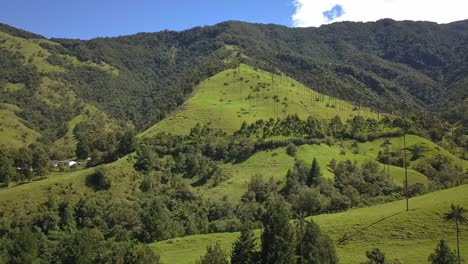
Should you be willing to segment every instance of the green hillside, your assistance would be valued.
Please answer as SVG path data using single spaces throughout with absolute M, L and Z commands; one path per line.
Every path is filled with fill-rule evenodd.
M 160 255 L 163 263 L 193 263 L 211 243 L 218 242 L 228 251 L 244 224 L 260 228 L 268 208 L 268 197 L 280 195 L 295 214 L 309 214 L 334 241 L 342 263 L 362 263 L 365 259 L 365 251 L 377 246 L 391 259 L 399 259 L 403 263 L 424 263 L 439 239 L 446 239 L 454 247 L 454 225 L 443 222 L 442 217 L 452 202 L 468 208 L 468 161 L 460 158 L 467 145 L 467 121 L 468 102 L 465 98 L 467 35 L 453 26 L 383 20 L 373 23 L 339 23 L 319 28 L 292 29 L 280 26 L 230 22 L 178 32 L 169 31 L 87 40 L 48 39 L 0 24 L 0 264 L 21 253 L 30 259 L 48 262 L 81 263 L 67 258 L 82 245 L 88 246 L 83 251 L 97 255 L 86 263 L 111 262 L 141 256 L 154 257 L 147 245 Z M 406 157 L 411 211 L 404 211 Z M 467 228 L 462 228 L 462 252 L 468 253 Z M 20 246 L 17 236 L 34 245 Z M 67 159 L 75 159 L 79 164 L 69 167 Z M 403 132 L 406 139 L 406 150 L 403 146 Z M 432 41 L 433 34 L 442 37 Z M 442 109 L 440 116 L 432 111 Z
M 453 249 L 455 243 L 455 232 L 452 224 L 443 221 L 442 217 L 443 213 L 448 211 L 451 203 L 459 204 L 466 208 L 468 204 L 468 184 L 454 188 L 436 192 L 410 199 L 410 212 L 404 211 L 404 200 L 365 208 L 353 209 L 342 213 L 321 215 L 312 217 L 334 240 L 341 263 L 359 263 L 365 261 L 365 251 L 377 246 L 383 251 L 389 259 L 398 259 L 403 263 L 413 264 L 420 263 L 425 263 L 429 255 L 434 249 L 438 240 L 443 239 L 447 240 Z M 198 235 L 158 242 L 150 245 L 161 256 L 161 260 L 166 263 L 182 264 L 191 263 L 205 252 L 207 245 L 220 242 L 223 248 L 230 251 L 232 244 L 237 237 L 238 233 L 225 233 L 219 234 Z M 465 236 L 461 236 L 461 250 L 465 256 L 468 251 L 468 242 Z M 346 235 L 347 238 L 343 244 L 337 242 Z M 462 234 L 466 234 L 468 229 L 465 225 L 462 229 Z
M 267 179 L 271 177 L 282 186 L 285 182 L 285 177 L 288 170 L 293 168 L 294 164 L 294 158 L 287 155 L 284 148 L 280 148 L 272 151 L 263 151 L 257 153 L 242 163 L 232 164 L 227 164 L 222 167 L 228 176 L 228 179 L 215 187 L 199 187 L 201 194 L 207 198 L 217 200 L 226 197 L 237 202 L 246 191 L 249 182 L 253 175 L 261 175 Z M 303 145 L 299 147 L 296 155 L 297 159 L 302 160 L 310 164 L 315 156 L 321 168 L 324 177 L 332 179 L 334 176 L 329 167 L 330 160 L 334 158 L 338 161 L 351 160 L 356 161 L 360 164 L 367 160 L 373 160 L 378 156 L 370 152 L 362 152 L 359 154 L 353 154 L 349 148 L 336 145 L 330 147 L 325 144 L 318 145 Z M 404 180 L 404 169 L 396 166 L 390 166 L 390 176 L 397 185 L 403 186 Z M 409 185 L 417 183 L 427 184 L 427 177 L 412 169 L 408 169 Z M 359 144 L 359 146 L 368 146 L 371 144 L 377 145 L 375 141 L 369 143 Z M 343 149 L 347 153 L 344 155 L 340 154 Z M 383 170 L 384 164 L 380 164 Z
M 8 147 L 18 148 L 22 146 L 27 145 L 34 142 L 38 137 L 39 133 L 25 126 L 21 118 L 16 115 L 16 112 L 21 111 L 18 107 L 14 105 L 4 104 L 0 104 L 0 145 L 4 145 Z
M 51 152 L 63 158 L 69 158 L 74 156 L 74 149 L 76 144 L 71 136 L 71 132 L 78 121 L 87 120 L 91 113 L 102 112 L 95 107 L 88 104 L 76 95 L 75 88 L 67 78 L 67 74 L 77 68 L 88 68 L 103 71 L 113 76 L 119 75 L 118 70 L 104 63 L 98 64 L 89 61 L 81 62 L 75 57 L 57 52 L 61 49 L 59 44 L 42 38 L 24 38 L 8 34 L 0 31 L 0 49 L 5 68 L 5 72 L 0 77 L 0 94 L 2 95 L 0 115 L 0 143 L 8 147 L 18 148 L 35 142 L 41 136 L 54 141 L 51 147 Z M 61 135 L 63 130 L 67 130 L 65 135 Z
M 283 74 L 273 74 L 242 64 L 238 68 L 225 70 L 201 82 L 195 89 L 191 97 L 172 115 L 142 133 L 143 137 L 150 137 L 160 132 L 169 132 L 175 134 L 187 134 L 197 123 L 206 124 L 210 123 L 212 127 L 222 129 L 229 132 L 239 129 L 243 121 L 250 123 L 260 119 L 266 120 L 284 117 L 289 114 L 297 114 L 300 118 L 305 119 L 310 116 L 322 119 L 329 119 L 337 115 L 344 120 L 356 115 L 361 115 L 371 118 L 378 119 L 379 115 L 367 108 L 360 108 L 338 99 L 324 95 L 308 88 L 302 84 Z

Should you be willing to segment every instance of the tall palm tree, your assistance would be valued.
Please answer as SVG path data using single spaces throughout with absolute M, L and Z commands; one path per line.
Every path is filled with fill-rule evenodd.
M 464 215 L 467 211 L 466 209 L 458 205 L 451 204 L 451 211 L 447 213 L 444 214 L 444 219 L 447 221 L 454 221 L 456 226 L 456 231 L 457 247 L 458 263 L 461 263 L 460 251 L 459 242 L 459 225 L 468 223 L 468 218 Z

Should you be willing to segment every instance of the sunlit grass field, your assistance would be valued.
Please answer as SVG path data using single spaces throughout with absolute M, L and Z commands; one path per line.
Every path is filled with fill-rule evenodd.
M 440 238 L 448 241 L 451 248 L 455 248 L 455 231 L 453 223 L 444 222 L 442 218 L 443 214 L 448 211 L 451 203 L 459 204 L 464 207 L 468 207 L 468 184 L 454 188 L 435 192 L 409 199 L 410 211 L 405 212 L 405 200 L 363 208 L 354 209 L 341 213 L 319 215 L 311 218 L 321 226 L 321 228 L 331 236 L 334 241 L 341 263 L 360 263 L 366 260 L 365 251 L 377 247 L 385 253 L 388 259 L 399 259 L 402 263 L 409 264 L 428 263 L 427 258 L 433 251 Z M 237 239 L 238 233 L 223 233 L 219 234 L 197 235 L 157 242 L 149 245 L 160 255 L 163 263 L 182 264 L 194 263 L 205 251 L 207 245 L 219 242 L 226 251 L 230 252 L 233 242 Z M 468 251 L 468 226 L 462 226 L 461 251 L 466 258 Z M 343 243 L 338 243 L 345 235 L 349 238 Z
M 225 70 L 200 83 L 195 89 L 192 96 L 172 115 L 145 131 L 142 136 L 151 136 L 163 131 L 175 134 L 187 134 L 197 123 L 206 124 L 210 123 L 212 127 L 222 129 L 228 132 L 232 132 L 240 128 L 242 122 L 251 123 L 259 119 L 267 120 L 271 118 L 280 118 L 290 114 L 296 114 L 303 119 L 313 116 L 318 118 L 329 119 L 337 115 L 344 121 L 357 114 L 367 117 L 378 119 L 380 115 L 365 108 L 358 108 L 344 101 L 320 94 L 285 75 L 271 74 L 264 71 L 255 69 L 242 63 L 238 68 Z

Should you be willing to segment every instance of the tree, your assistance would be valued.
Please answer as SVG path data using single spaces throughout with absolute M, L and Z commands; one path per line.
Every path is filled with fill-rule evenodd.
M 286 148 L 286 152 L 289 156 L 294 157 L 295 157 L 297 152 L 297 148 L 295 144 L 293 143 L 289 143 Z
M 32 155 L 30 149 L 25 147 L 21 147 L 16 154 L 15 161 L 15 166 L 17 167 L 19 172 L 23 179 L 25 178 L 29 180 L 31 180 L 33 176 L 32 169 Z
M 159 255 L 156 255 L 150 247 L 144 244 L 136 244 L 129 248 L 127 253 L 126 254 L 125 259 L 125 263 L 132 264 L 158 264 L 160 263 L 160 259 Z
M 171 217 L 170 212 L 167 208 L 163 202 L 157 199 L 151 199 L 145 202 L 142 206 L 141 216 L 142 224 L 142 235 L 141 239 L 145 242 L 152 242 L 160 240 L 168 239 L 177 235 L 180 227 L 176 221 L 175 223 Z
M 44 245 L 44 242 L 40 232 L 36 232 L 29 228 L 18 228 L 9 232 L 2 244 L 0 248 L 3 247 L 3 250 L 6 254 L 6 263 L 16 264 L 29 263 L 36 263 L 38 260 L 42 245 Z M 3 260 L 0 254 L 0 261 Z
M 45 150 L 41 147 L 36 144 L 31 144 L 29 147 L 31 154 L 32 157 L 31 164 L 35 175 L 43 175 L 47 172 L 48 164 L 48 156 Z
M 15 179 L 16 171 L 14 165 L 14 160 L 8 156 L 6 152 L 2 149 L 0 149 L 0 183 L 4 183 L 8 184 L 11 181 Z
M 457 259 L 457 255 L 455 251 L 451 251 L 447 244 L 445 240 L 440 240 L 440 241 L 434 253 L 431 254 L 428 259 L 432 264 L 454 264 L 459 263 Z
M 248 229 L 244 229 L 237 240 L 234 244 L 231 257 L 231 264 L 252 264 L 257 263 L 257 259 L 258 255 L 256 249 L 255 251 L 256 245 L 256 239 L 252 231 Z
M 63 263 L 97 263 L 101 261 L 103 257 L 105 249 L 104 246 L 104 238 L 102 232 L 97 229 L 87 229 L 80 230 L 69 236 L 64 237 L 60 242 L 56 252 L 53 252 L 53 256 L 56 260 L 52 262 Z
M 216 245 L 209 245 L 207 248 L 207 252 L 200 260 L 195 263 L 199 264 L 228 264 L 227 256 L 223 249 L 221 247 L 219 243 L 214 244 Z
M 125 155 L 134 151 L 135 149 L 135 131 L 132 129 L 128 129 L 123 135 L 119 143 L 117 153 L 119 157 L 121 157 Z
M 295 246 L 294 231 L 289 221 L 290 219 L 291 211 L 288 204 L 280 197 L 272 197 L 267 201 L 266 208 L 266 212 L 264 213 L 262 221 L 264 229 L 262 235 L 262 243 L 261 264 L 289 264 L 295 257 Z
M 321 176 L 321 171 L 317 161 L 315 157 L 314 158 L 312 164 L 307 180 L 307 184 L 308 186 L 312 186 L 318 184 L 318 181 Z
M 366 255 L 369 260 L 366 264 L 384 264 L 385 262 L 385 254 L 382 252 L 377 248 L 373 248 L 372 250 L 366 252 Z
M 83 140 L 79 140 L 76 147 L 76 150 L 75 150 L 77 158 L 81 159 L 85 159 L 89 157 L 91 152 L 91 151 L 88 140 L 82 139 Z
M 332 241 L 329 236 L 321 232 L 320 228 L 315 222 L 311 221 L 304 221 L 302 217 L 298 223 L 297 230 L 298 228 L 297 235 L 297 247 L 296 251 L 298 256 L 297 264 L 313 264 L 317 263 L 324 264 L 333 264 L 338 263 L 338 258 Z
M 459 244 L 459 235 L 460 231 L 459 229 L 459 225 L 468 223 L 468 219 L 464 215 L 467 211 L 466 209 L 458 205 L 451 204 L 451 211 L 447 213 L 444 214 L 444 219 L 447 221 L 451 221 L 455 222 L 456 230 L 457 250 L 458 259 L 458 263 L 461 263 L 460 249 Z

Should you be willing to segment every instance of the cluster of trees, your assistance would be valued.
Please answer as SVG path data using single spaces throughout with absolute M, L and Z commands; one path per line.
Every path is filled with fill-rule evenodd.
M 397 199 L 400 197 L 400 188 L 395 185 L 381 169 L 378 163 L 370 160 L 365 162 L 360 166 L 355 162 L 349 160 L 337 162 L 333 159 L 330 163 L 330 170 L 336 175 L 334 180 L 326 179 L 322 177 L 321 170 L 315 158 L 310 166 L 301 161 L 297 161 L 293 169 L 288 171 L 286 178 L 286 183 L 281 192 L 291 204 L 297 213 L 303 212 L 307 215 L 329 212 L 333 212 L 346 210 L 352 207 L 363 206 L 380 202 Z
M 294 168 L 288 172 L 284 188 L 280 189 L 278 183 L 272 180 L 266 180 L 260 175 L 254 176 L 248 186 L 247 192 L 243 195 L 241 203 L 234 205 L 226 201 L 221 202 L 226 209 L 220 218 L 210 218 L 210 231 L 235 230 L 239 228 L 238 221 L 251 221 L 257 228 L 260 223 L 260 216 L 257 211 L 264 209 L 264 202 L 269 195 L 276 193 L 282 194 L 292 206 L 296 213 L 302 212 L 309 215 L 325 212 L 333 212 L 346 210 L 350 208 L 395 200 L 401 198 L 402 189 L 394 184 L 387 174 L 377 162 L 369 160 L 361 164 L 348 160 L 338 162 L 333 158 L 327 168 L 336 176 L 334 180 L 326 179 L 321 175 L 321 171 L 315 159 L 310 166 L 301 161 L 296 161 Z M 159 182 L 168 182 L 179 177 L 195 179 L 193 185 L 200 185 L 208 183 L 215 186 L 228 177 L 221 168 L 223 163 L 242 161 L 258 151 L 285 145 L 289 155 L 295 156 L 296 144 L 303 144 L 309 141 L 296 138 L 285 140 L 273 140 L 269 141 L 262 139 L 257 140 L 254 131 L 263 130 L 258 127 L 261 121 L 249 126 L 243 125 L 241 129 L 232 135 L 228 135 L 222 131 L 197 124 L 188 136 L 175 136 L 162 133 L 150 139 L 145 139 L 138 144 L 135 168 L 145 174 L 145 188 L 152 188 L 155 180 Z M 425 185 L 417 184 L 408 187 L 409 196 L 427 192 Z M 301 122 L 298 118 L 296 121 L 288 124 L 297 124 Z M 420 151 L 414 150 L 413 156 Z
M 329 236 L 321 231 L 318 225 L 311 220 L 307 221 L 301 218 L 295 223 L 291 223 L 292 212 L 289 204 L 281 197 L 273 195 L 267 198 L 265 207 L 265 211 L 262 217 L 262 225 L 263 231 L 261 235 L 260 250 L 258 249 L 256 236 L 248 226 L 244 228 L 236 242 L 234 243 L 230 262 L 227 259 L 227 255 L 218 244 L 208 246 L 207 253 L 196 263 L 203 264 L 254 264 L 259 263 L 266 264 L 273 263 L 277 264 L 304 263 L 326 263 L 331 264 L 338 263 L 338 258 L 335 251 L 333 243 Z
M 35 176 L 41 176 L 46 174 L 49 168 L 49 163 L 48 154 L 41 145 L 36 143 L 37 144 L 32 144 L 27 147 L 22 147 L 17 150 L 13 149 L 7 149 L 3 147 L 0 147 L 0 183 L 7 184 L 11 182 L 18 182 L 26 180 L 31 180 Z
M 226 66 L 221 61 L 227 56 L 222 48 L 223 44 L 218 41 L 206 41 L 210 34 L 215 34 L 211 29 L 199 28 L 178 33 L 169 31 L 161 32 L 157 34 L 140 34 L 116 38 L 100 38 L 89 41 L 53 39 L 62 45 L 65 51 L 55 51 L 49 48 L 50 52 L 67 53 L 76 57 L 81 61 L 90 61 L 100 64 L 104 63 L 118 69 L 117 76 L 106 71 L 93 67 L 69 65 L 67 71 L 60 76 L 71 83 L 75 92 L 80 98 L 97 106 L 110 116 L 122 121 L 131 121 L 139 131 L 144 129 L 163 119 L 178 106 L 183 103 L 186 97 L 199 82 L 221 71 Z
M 339 116 L 336 116 L 327 121 L 310 117 L 305 120 L 300 119 L 295 113 L 284 118 L 270 119 L 266 121 L 261 119 L 249 125 L 244 122 L 241 127 L 235 134 L 259 139 L 280 140 L 295 138 L 320 139 L 328 137 L 333 137 L 337 139 L 353 139 L 362 142 L 371 141 L 378 138 L 384 138 L 401 136 L 405 133 L 417 135 L 439 142 L 449 130 L 448 124 L 441 123 L 440 119 L 423 118 L 416 115 L 409 115 L 405 117 L 396 117 L 384 116 L 379 120 L 371 118 L 367 118 L 361 115 L 356 115 L 343 122 Z
M 439 154 L 437 154 L 431 157 L 419 160 L 415 165 L 414 168 L 418 171 L 429 177 L 434 184 L 435 184 L 434 188 L 447 188 L 456 186 L 464 183 L 467 178 L 468 180 L 468 171 L 463 171 L 461 167 L 452 160 L 446 156 Z
M 156 170 L 180 174 L 185 178 L 198 179 L 200 184 L 205 183 L 212 178 L 214 184 L 219 183 L 224 177 L 219 165 L 223 162 L 235 161 L 241 161 L 251 156 L 260 146 L 253 139 L 238 135 L 234 136 L 229 136 L 225 133 L 219 130 L 197 124 L 188 136 L 177 136 L 161 133 L 150 139 L 144 139 L 136 147 L 137 159 L 135 169 L 146 173 Z
M 3 229 L 0 241 L 0 262 L 5 263 L 90 263 L 111 263 L 156 264 L 160 263 L 159 258 L 148 246 L 140 243 L 128 241 L 116 241 L 105 239 L 104 235 L 97 229 L 84 229 L 75 231 L 71 233 L 62 233 L 56 236 L 52 239 L 41 232 L 33 228 L 24 226 L 7 230 Z
M 135 137 L 136 133 L 132 127 L 121 125 L 122 129 L 115 130 L 109 127 L 103 125 L 97 121 L 88 120 L 77 124 L 73 131 L 74 138 L 77 140 L 76 153 L 76 158 L 83 159 L 92 158 L 88 165 L 93 166 L 114 161 L 135 150 Z
M 74 185 L 58 186 L 58 193 L 51 192 L 48 199 L 37 207 L 32 207 L 23 212 L 15 211 L 15 215 L 2 215 L 0 222 L 0 261 L 7 263 L 159 263 L 158 258 L 144 243 L 193 234 L 206 233 L 210 231 L 210 221 L 221 215 L 217 210 L 223 210 L 222 206 L 217 207 L 194 195 L 181 179 L 177 180 L 172 177 L 164 178 L 141 178 L 140 175 L 130 173 L 123 176 L 120 170 L 102 169 L 87 177 L 87 184 L 95 190 L 78 198 L 74 195 L 76 191 Z M 130 192 L 126 196 L 113 191 L 113 186 L 120 184 L 122 180 L 129 180 Z M 25 217 L 15 217 L 16 212 Z
M 0 75 L 0 92 L 4 92 L 4 84 L 11 83 L 15 84 L 20 83 L 24 83 L 27 89 L 35 88 L 38 84 L 40 80 L 40 76 L 36 68 L 32 65 L 23 65 L 24 57 L 21 53 L 17 52 L 14 53 L 3 47 L 0 47 L 0 69 L 2 69 Z M 4 98 L 2 95 L 2 99 Z
M 79 113 L 83 107 L 81 100 L 72 101 L 66 100 L 61 101 L 56 104 L 47 103 L 38 92 L 40 89 L 41 80 L 44 74 L 39 72 L 34 63 L 24 63 L 25 59 L 23 54 L 19 52 L 14 52 L 5 48 L 0 48 L 0 96 L 2 103 L 9 103 L 18 106 L 22 111 L 17 113 L 24 121 L 27 126 L 41 133 L 41 142 L 47 145 L 64 135 L 67 130 L 67 122 Z M 61 86 L 55 84 L 48 87 L 56 93 L 65 97 L 68 90 Z M 8 83 L 17 84 L 23 84 L 24 88 L 12 91 L 4 89 L 4 85 Z M 48 77 L 55 79 L 53 76 Z
M 400 120 L 396 119 L 392 120 L 386 117 L 379 121 L 371 118 L 364 118 L 363 116 L 357 115 L 351 118 L 346 122 L 342 122 L 340 117 L 336 116 L 327 121 L 321 120 L 311 117 L 304 120 L 300 119 L 296 114 L 286 116 L 284 119 L 271 119 L 267 121 L 259 120 L 249 125 L 244 122 L 239 130 L 236 134 L 263 139 L 305 138 L 312 138 L 319 139 L 331 136 L 341 139 L 355 139 L 363 142 L 380 137 L 389 136 L 397 136 L 402 134 L 401 131 L 393 130 L 393 132 L 385 131 L 394 128 L 401 128 L 400 124 Z

